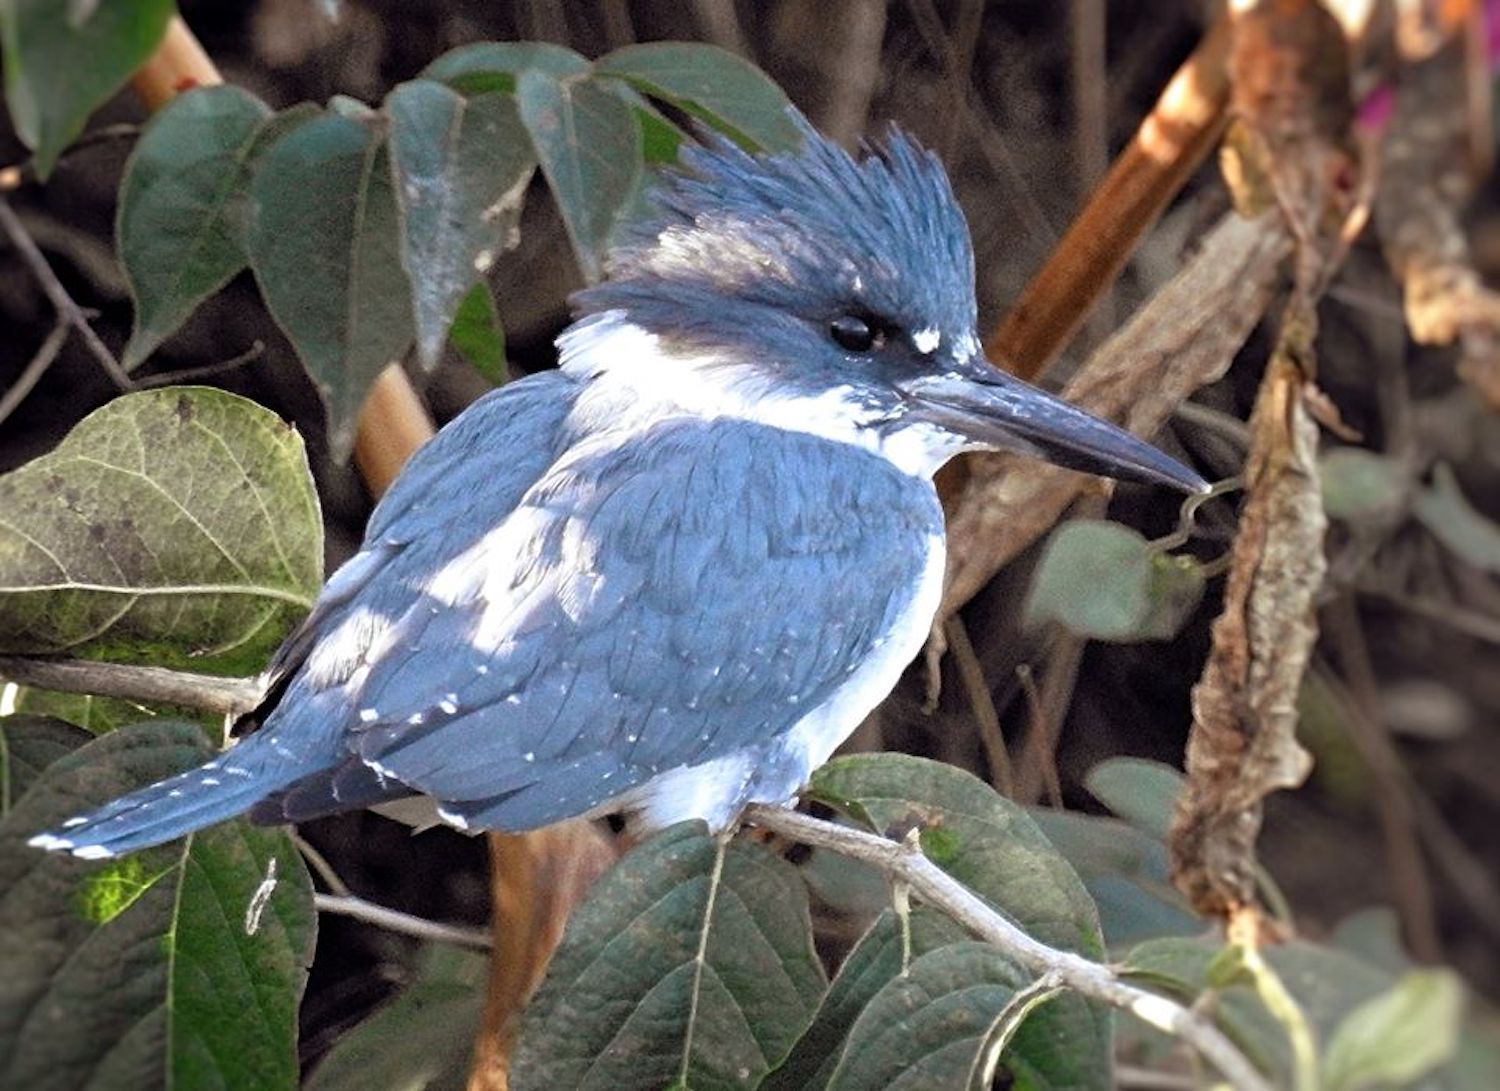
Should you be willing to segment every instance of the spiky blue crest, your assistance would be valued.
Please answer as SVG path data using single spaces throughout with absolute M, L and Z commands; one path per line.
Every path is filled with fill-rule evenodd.
M 622 307 L 648 326 L 692 337 L 705 322 L 733 323 L 737 310 L 767 311 L 817 322 L 850 310 L 867 312 L 900 329 L 970 330 L 974 322 L 973 256 L 967 224 L 939 160 L 893 127 L 886 140 L 858 160 L 799 119 L 805 144 L 794 152 L 754 157 L 722 137 L 684 150 L 680 167 L 666 172 L 653 196 L 658 213 L 631 229 L 610 258 L 610 281 L 580 293 L 576 301 L 582 314 Z M 747 313 L 744 320 L 759 323 L 766 316 Z

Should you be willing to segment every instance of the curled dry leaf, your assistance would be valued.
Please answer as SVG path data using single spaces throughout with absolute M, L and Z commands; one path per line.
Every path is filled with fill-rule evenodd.
M 1473 265 L 1460 217 L 1463 205 L 1472 192 L 1471 131 L 1477 123 L 1470 109 L 1463 40 L 1454 38 L 1424 59 L 1408 65 L 1403 72 L 1391 121 L 1385 136 L 1381 187 L 1375 203 L 1375 220 L 1388 263 L 1403 287 L 1406 319 L 1413 339 L 1425 344 L 1459 344 L 1459 372 L 1493 408 L 1500 409 L 1500 295 L 1486 288 Z
M 1248 497 L 1234 546 L 1223 611 L 1213 626 L 1211 656 L 1193 695 L 1194 722 L 1187 751 L 1188 784 L 1179 802 L 1169 843 L 1175 881 L 1201 912 L 1224 915 L 1253 901 L 1254 841 L 1260 827 L 1262 798 L 1272 791 L 1301 783 L 1311 761 L 1295 740 L 1296 698 L 1316 634 L 1315 598 L 1324 574 L 1323 536 L 1326 524 L 1316 470 L 1317 426 L 1303 403 L 1303 373 L 1283 347 L 1273 356 L 1251 421 L 1252 448 L 1246 473 Z

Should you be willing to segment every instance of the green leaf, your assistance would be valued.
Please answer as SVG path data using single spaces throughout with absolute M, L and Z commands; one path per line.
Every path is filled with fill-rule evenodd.
M 384 368 L 404 355 L 413 338 L 410 287 L 402 266 L 398 215 L 384 141 L 376 126 L 331 113 L 293 128 L 266 151 L 250 187 L 256 211 L 247 242 L 251 264 L 273 317 L 290 338 L 329 410 L 329 443 L 336 458 L 344 458 L 352 448 L 356 419 L 371 385 Z
M 701 823 L 682 823 L 643 843 L 601 879 L 573 915 L 544 982 L 523 1016 L 509 1078 L 513 1090 L 661 1088 L 682 1077 L 694 1091 L 752 1087 L 787 1054 L 808 1023 L 826 984 L 813 946 L 805 888 L 791 866 L 758 845 L 735 841 L 727 846 L 703 833 Z
M 1026 605 L 1028 624 L 1055 621 L 1080 637 L 1119 642 L 1168 639 L 1175 634 L 1201 597 L 1204 581 L 1201 567 L 1190 558 L 1164 555 L 1133 529 L 1103 520 L 1073 520 L 1058 528 L 1050 539 L 1036 571 Z
M 702 43 L 662 42 L 629 46 L 606 55 L 595 64 L 595 73 L 622 78 L 638 91 L 663 100 L 717 128 L 752 150 L 793 151 L 804 142 L 789 99 L 777 84 L 756 67 L 726 50 Z
M 35 715 L 14 714 L 0 717 L 0 820 L 6 815 L 46 768 L 93 737 L 86 731 L 57 719 Z
M 1036 806 L 1028 811 L 1047 838 L 1078 873 L 1097 908 L 1105 938 L 1111 948 L 1159 937 L 1190 933 L 1201 927 L 1187 903 L 1171 882 L 1165 844 L 1118 819 Z
M 1432 487 L 1419 491 L 1414 499 L 1413 514 L 1446 547 L 1473 566 L 1492 573 L 1500 573 L 1500 526 L 1477 511 L 1463 496 L 1451 467 L 1445 463 L 1438 463 L 1434 469 Z
M 1085 785 L 1096 798 L 1113 812 L 1140 830 L 1164 840 L 1169 832 L 1177 801 L 1184 784 L 1184 777 L 1180 772 L 1162 763 L 1136 758 L 1121 757 L 1108 759 L 1093 766 L 1086 776 Z
M 178 329 L 198 304 L 225 285 L 248 261 L 228 211 L 248 182 L 248 160 L 259 133 L 272 111 L 256 97 L 231 85 L 196 89 L 177 97 L 149 123 L 127 162 L 121 185 L 116 232 L 119 257 L 136 306 L 134 331 L 121 357 L 127 370 L 141 364 L 163 340 Z
M 375 1087 L 422 1091 L 438 1088 L 462 1089 L 467 1083 L 473 1045 L 482 1021 L 488 961 L 483 955 L 436 946 L 427 952 L 415 979 L 392 1000 L 342 1036 L 302 1086 L 305 1091 L 371 1091 Z
M 993 1086 L 1002 1055 L 1034 1008 L 1056 994 L 1056 987 L 1035 988 L 1009 960 L 988 944 L 972 941 L 947 946 L 915 959 L 907 974 L 892 978 L 860 1015 L 850 1033 L 848 1045 L 828 1085 L 830 1091 L 923 1091 L 930 1088 L 983 1090 Z M 1022 1060 L 1005 1087 L 1043 1089 L 1089 1085 L 1058 1081 L 1031 1072 Z M 1007 1065 L 1018 1060 L 1006 1054 Z
M 466 94 L 512 93 L 516 91 L 518 75 L 528 70 L 535 70 L 561 78 L 585 75 L 590 71 L 590 62 L 573 50 L 547 42 L 481 42 L 458 47 L 435 60 L 422 71 L 419 78 L 443 82 Z
M 212 828 L 167 846 L 113 860 L 89 862 L 29 848 L 25 839 L 83 810 L 197 763 L 209 752 L 199 729 L 188 725 L 151 723 L 104 735 L 50 765 L 0 824 L 0 964 L 7 968 L 0 994 L 0 1086 L 63 1091 L 82 1087 L 287 1088 L 297 1083 L 296 1014 L 316 929 L 310 882 L 296 850 L 283 832 L 255 828 L 242 820 Z
M 1364 1088 L 1407 1085 L 1452 1059 L 1457 1049 L 1464 1005 L 1463 987 L 1456 973 L 1447 969 L 1423 969 L 1407 972 L 1389 990 L 1369 1000 L 1345 1016 L 1329 1041 L 1323 1063 L 1323 1085 L 1326 1091 L 1360 1091 Z
M 293 429 L 267 410 L 243 398 L 209 388 L 177 387 L 126 394 L 84 418 L 55 450 L 0 478 L 0 653 L 64 653 L 223 673 L 252 674 L 309 608 L 322 583 L 322 521 L 301 441 Z
M 616 218 L 634 192 L 642 166 L 641 133 L 628 105 L 607 87 L 584 78 L 561 79 L 535 68 L 519 74 L 515 100 L 567 229 L 580 269 L 589 283 L 601 277 L 604 253 Z
M 903 755 L 882 754 L 838 757 L 814 773 L 808 794 L 845 812 L 879 833 L 898 838 L 915 827 L 924 854 L 1039 940 L 1095 958 L 1103 957 L 1104 945 L 1097 912 L 1079 878 L 1021 807 L 1001 797 L 974 776 L 948 765 Z M 1070 1087 L 1109 1088 L 1111 1079 L 1112 1021 L 1109 1012 L 1069 994 L 1050 1004 L 1029 1023 L 1015 1047 L 1025 1064 Z M 1066 1041 L 1066 1049 L 1055 1052 L 1049 1042 Z
M 402 259 L 410 282 L 420 361 L 429 369 L 435 366 L 461 301 L 489 268 L 513 235 L 524 192 L 537 163 L 511 97 L 491 93 L 466 98 L 438 82 L 417 81 L 398 86 L 384 102 L 391 122 L 390 151 L 395 188 L 402 219 Z
M 0 4 L 0 36 L 3 40 L 4 94 L 19 138 L 34 151 L 37 176 L 45 181 L 63 149 L 82 131 L 89 115 L 113 95 L 155 50 L 176 10 L 175 0 L 115 0 L 81 13 L 59 0 L 7 0 Z
M 1406 476 L 1399 462 L 1368 450 L 1356 447 L 1338 447 L 1322 455 L 1318 462 L 1321 493 L 1327 515 L 1334 519 L 1354 520 L 1381 515 L 1392 511 L 1401 503 L 1406 487 Z
M 481 282 L 473 286 L 460 304 L 449 332 L 449 338 L 454 348 L 486 379 L 498 386 L 509 380 L 504 331 L 488 284 Z
M 843 1052 L 850 1029 L 879 991 L 902 972 L 903 946 L 901 924 L 894 911 L 888 909 L 882 912 L 842 963 L 811 1024 L 784 1063 L 761 1084 L 761 1091 L 824 1091 Z M 915 906 L 908 917 L 912 959 L 947 945 L 965 942 L 970 938 L 963 928 L 943 914 L 924 906 Z
M 1304 1013 L 1317 1040 L 1326 1041 L 1349 1011 L 1390 987 L 1392 976 L 1339 950 L 1301 941 L 1294 941 L 1264 950 L 1266 960 Z M 1177 937 L 1148 941 L 1132 949 L 1125 963 L 1129 977 L 1173 994 L 1192 1004 L 1208 989 L 1211 973 L 1225 948 L 1211 937 Z M 1210 1006 L 1222 1028 L 1261 1069 L 1269 1074 L 1275 1086 L 1292 1086 L 1291 1057 L 1285 1031 L 1246 984 L 1237 984 L 1217 991 Z

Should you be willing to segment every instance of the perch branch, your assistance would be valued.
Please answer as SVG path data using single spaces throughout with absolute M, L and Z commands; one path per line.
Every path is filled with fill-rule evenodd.
M 1051 948 L 1030 936 L 913 847 L 880 836 L 828 822 L 784 808 L 754 804 L 744 816 L 753 825 L 807 845 L 825 849 L 872 866 L 908 885 L 917 896 L 1039 975 L 1050 974 L 1075 992 L 1128 1012 L 1152 1026 L 1186 1042 L 1213 1064 L 1236 1091 L 1271 1091 L 1272 1086 L 1214 1024 L 1175 1001 L 1123 981 L 1110 968 L 1068 951 Z
M 238 715 L 256 707 L 264 695 L 260 678 L 233 678 L 183 672 L 159 667 L 80 660 L 0 656 L 0 680 L 60 692 L 178 705 L 224 715 Z

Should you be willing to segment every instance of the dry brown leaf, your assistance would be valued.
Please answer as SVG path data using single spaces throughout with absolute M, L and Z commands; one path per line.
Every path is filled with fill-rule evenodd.
M 1323 538 L 1326 522 L 1316 473 L 1317 425 L 1303 403 L 1303 372 L 1283 348 L 1272 357 L 1251 422 L 1252 448 L 1246 473 L 1248 497 L 1234 544 L 1223 612 L 1213 626 L 1211 656 L 1193 693 L 1194 722 L 1187 752 L 1188 784 L 1179 803 L 1170 839 L 1174 879 L 1200 912 L 1225 916 L 1254 902 L 1254 842 L 1260 827 L 1262 798 L 1272 791 L 1301 783 L 1311 764 L 1295 737 L 1297 695 L 1316 634 L 1315 600 L 1325 569 Z
M 492 915 L 495 925 L 486 1008 L 468 1085 L 470 1091 L 507 1091 L 509 1057 L 517 1017 L 540 982 L 573 908 L 617 858 L 616 846 L 589 820 L 576 820 L 525 834 L 489 834 L 492 876 Z
M 1472 193 L 1474 170 L 1473 118 L 1464 38 L 1456 37 L 1404 68 L 1383 150 L 1382 182 L 1375 204 L 1375 221 L 1389 266 L 1403 286 L 1406 318 L 1413 339 L 1425 344 L 1459 344 L 1459 374 L 1476 389 L 1491 407 L 1500 410 L 1500 295 L 1486 288 L 1474 267 L 1461 221 L 1461 209 Z

